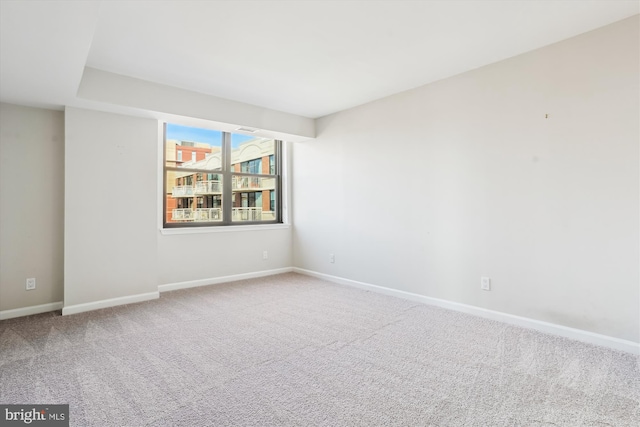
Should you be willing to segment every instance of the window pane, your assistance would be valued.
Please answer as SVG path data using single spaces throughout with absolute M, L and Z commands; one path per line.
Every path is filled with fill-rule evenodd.
M 213 130 L 181 126 L 167 123 L 165 154 L 166 161 L 165 166 L 171 167 L 212 170 L 221 170 L 222 166 L 222 132 Z
M 276 177 L 243 176 L 233 175 L 232 180 L 232 221 L 272 221 L 277 219 L 275 205 Z
M 273 159 L 275 151 L 275 144 L 273 139 L 255 137 L 237 134 L 231 134 L 231 141 L 232 152 L 231 157 L 231 168 L 232 172 L 259 174 L 275 174 L 275 164 Z
M 279 167 L 280 142 L 272 139 L 183 126 L 166 123 L 165 128 L 165 158 L 164 169 L 165 189 L 165 224 L 170 227 L 220 225 L 230 225 L 245 222 L 282 222 L 279 210 L 281 196 L 277 191 L 281 179 Z
M 222 174 L 173 171 L 169 170 L 166 174 L 166 223 L 202 222 L 217 222 L 223 220 L 222 207 L 223 178 Z

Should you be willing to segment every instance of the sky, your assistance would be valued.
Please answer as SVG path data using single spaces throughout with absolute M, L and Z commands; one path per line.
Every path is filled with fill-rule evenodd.
M 173 139 L 183 141 L 201 142 L 213 145 L 221 146 L 222 132 L 214 130 L 191 127 L 167 123 L 167 139 L 169 140 Z M 232 134 L 232 148 L 236 148 L 240 144 L 255 137 L 239 134 Z

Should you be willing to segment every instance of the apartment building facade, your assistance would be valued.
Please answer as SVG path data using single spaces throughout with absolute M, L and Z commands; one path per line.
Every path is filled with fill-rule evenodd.
M 221 147 L 208 143 L 173 140 L 167 140 L 165 144 L 165 165 L 172 170 L 165 170 L 165 224 L 184 223 L 223 222 L 223 206 L 224 180 L 222 171 L 223 155 Z M 272 221 L 276 219 L 277 200 L 276 193 L 277 189 L 275 147 L 274 139 L 254 138 L 235 146 L 231 150 L 231 221 Z M 264 176 L 250 176 L 245 174 L 260 175 Z

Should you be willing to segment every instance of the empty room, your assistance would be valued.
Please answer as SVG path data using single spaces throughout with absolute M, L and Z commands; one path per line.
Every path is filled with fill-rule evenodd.
M 259 1 L 0 1 L 0 426 L 107 426 L 640 426 L 640 4 L 637 0 Z

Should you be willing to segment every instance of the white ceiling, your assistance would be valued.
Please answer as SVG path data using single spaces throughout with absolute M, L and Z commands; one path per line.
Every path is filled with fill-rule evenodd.
M 609 0 L 503 1 L 293 1 L 2 1 L 0 5 L 0 101 L 53 108 L 82 103 L 76 95 L 83 71 L 86 66 L 311 118 L 323 116 L 523 53 L 640 13 L 639 1 Z

